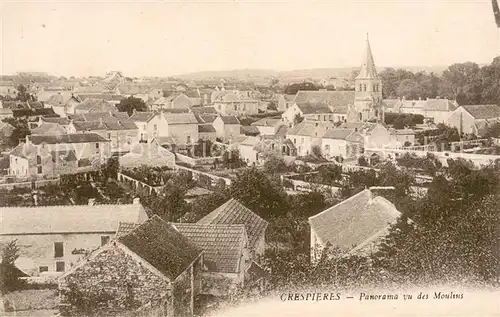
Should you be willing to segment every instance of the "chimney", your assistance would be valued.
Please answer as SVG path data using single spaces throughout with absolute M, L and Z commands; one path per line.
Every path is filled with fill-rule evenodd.
M 140 198 L 139 197 L 135 197 L 133 200 L 133 204 L 136 205 L 140 204 Z
M 89 198 L 88 203 L 89 206 L 94 206 L 95 204 L 95 199 L 93 198 Z
M 392 203 L 394 202 L 395 196 L 395 187 L 393 186 L 373 186 L 368 189 L 371 191 L 372 195 L 372 199 L 378 196 L 384 197 Z

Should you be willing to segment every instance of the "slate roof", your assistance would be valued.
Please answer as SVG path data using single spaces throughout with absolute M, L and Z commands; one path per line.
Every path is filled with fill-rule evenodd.
M 165 113 L 165 118 L 169 125 L 170 124 L 196 124 L 199 122 L 198 121 L 194 115 L 195 114 L 189 113 Z
M 297 107 L 301 110 L 304 115 L 311 114 L 315 114 L 332 113 L 332 112 L 326 103 L 320 103 L 322 102 L 314 103 L 306 102 L 304 103 L 297 103 Z
M 0 207 L 0 235 L 19 234 L 77 233 L 104 232 L 115 232 L 120 221 L 139 223 L 144 221 L 148 218 L 141 204 L 110 204 L 108 205 L 67 205 L 32 207 Z
M 499 118 L 500 116 L 500 107 L 496 105 L 492 104 L 488 105 L 463 105 L 462 107 L 468 112 L 476 119 L 488 119 Z
M 156 114 L 153 112 L 143 112 L 135 111 L 130 118 L 131 121 L 136 122 L 148 122 L 155 117 Z
M 311 227 L 324 245 L 330 242 L 333 246 L 337 246 L 342 250 L 347 252 L 369 240 L 391 225 L 401 214 L 390 201 L 380 196 L 375 196 L 368 188 L 359 193 L 324 211 L 308 219 Z
M 199 224 L 244 224 L 248 237 L 250 249 L 255 249 L 256 246 L 260 237 L 265 234 L 268 224 L 268 223 L 256 214 L 233 198 L 228 201 L 197 222 Z
M 200 249 L 204 251 L 204 263 L 207 267 L 209 271 L 216 272 L 237 273 L 241 270 L 240 265 L 241 257 L 246 238 L 245 227 L 243 224 L 229 225 L 208 225 L 196 223 L 173 223 L 172 225 L 183 235 L 191 241 Z
M 355 96 L 355 91 L 298 91 L 295 99 L 295 103 L 300 104 L 308 102 L 311 103 L 323 103 L 327 104 L 331 108 L 341 107 L 345 107 L 349 105 L 354 104 Z
M 202 125 L 198 125 L 198 132 L 201 133 L 215 133 L 216 131 L 214 127 L 210 124 L 200 124 Z
M 87 143 L 106 142 L 110 141 L 106 139 L 97 134 L 93 133 L 74 133 L 76 134 L 52 135 L 27 135 L 28 138 L 32 143 L 36 145 L 44 143 L 47 144 L 70 143 Z
M 224 124 L 240 124 L 240 122 L 236 116 L 220 116 L 220 117 Z
M 120 236 L 117 240 L 124 245 L 130 250 L 142 258 L 173 282 L 181 273 L 185 271 L 202 252 L 195 245 L 179 232 L 170 224 L 161 219 L 156 214 L 153 217 L 135 228 L 127 234 Z

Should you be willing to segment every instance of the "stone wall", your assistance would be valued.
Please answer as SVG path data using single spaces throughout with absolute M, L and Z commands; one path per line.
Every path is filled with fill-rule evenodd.
M 171 288 L 171 283 L 150 271 L 147 267 L 134 259 L 118 247 L 110 245 L 109 247 L 95 256 L 88 258 L 87 262 L 60 280 L 59 286 L 61 297 L 61 304 L 69 304 L 69 312 L 73 315 L 87 311 L 97 312 L 101 315 L 135 310 L 151 301 L 160 300 Z M 92 303 L 91 307 L 86 306 L 88 302 Z

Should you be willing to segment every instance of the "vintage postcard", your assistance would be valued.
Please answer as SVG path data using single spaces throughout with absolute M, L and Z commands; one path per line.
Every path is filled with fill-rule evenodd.
M 97 317 L 383 316 L 500 316 L 500 9 L 498 0 L 258 1 L 39 1 L 0 1 L 0 316 Z

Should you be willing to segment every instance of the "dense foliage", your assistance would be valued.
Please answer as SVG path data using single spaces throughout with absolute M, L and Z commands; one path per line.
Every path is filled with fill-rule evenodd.
M 129 116 L 133 114 L 134 110 L 137 111 L 143 111 L 143 112 L 148 110 L 147 106 L 143 100 L 142 99 L 131 96 L 129 97 L 121 100 L 120 102 L 117 106 L 118 110 L 123 112 L 127 112 Z
M 418 124 L 423 124 L 424 117 L 423 115 L 415 114 L 393 113 L 386 113 L 385 116 L 385 123 L 391 125 L 396 129 L 399 129 L 415 127 Z

